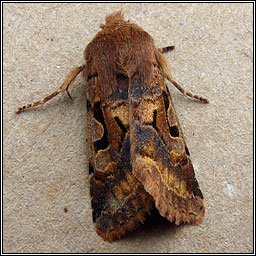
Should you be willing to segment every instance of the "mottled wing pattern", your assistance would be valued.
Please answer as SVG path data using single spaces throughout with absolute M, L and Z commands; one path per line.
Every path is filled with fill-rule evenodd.
M 151 83 L 147 85 L 143 83 L 139 76 L 132 79 L 129 91 L 129 108 L 131 154 L 133 173 L 144 186 L 145 190 L 150 193 L 154 199 L 156 207 L 161 215 L 178 224 L 185 222 L 196 224 L 200 223 L 203 219 L 205 209 L 202 194 L 195 176 L 194 171 L 182 131 L 168 89 L 164 83 L 164 79 L 161 73 L 161 68 L 155 66 L 154 71 L 154 77 Z
M 139 223 L 145 219 L 145 215 L 149 212 L 153 205 L 153 199 L 145 190 L 142 184 L 133 176 L 130 160 L 129 118 L 128 117 L 128 84 L 121 86 L 128 82 L 126 78 L 122 77 L 118 78 L 119 89 L 113 95 L 113 100 L 106 104 L 102 103 L 97 93 L 98 83 L 97 75 L 90 75 L 87 87 L 87 117 L 88 155 L 90 178 L 90 183 L 91 203 L 93 211 L 93 220 L 97 233 L 106 240 L 111 242 L 131 230 L 137 227 Z

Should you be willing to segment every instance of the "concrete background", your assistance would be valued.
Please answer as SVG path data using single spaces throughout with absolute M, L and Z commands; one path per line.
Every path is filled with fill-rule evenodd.
M 3 3 L 3 51 L 4 55 L 3 76 L 3 119 L 3 200 L 3 249 L 5 253 L 62 253 L 66 252 L 117 253 L 152 253 L 156 252 L 169 253 L 187 253 L 191 252 L 204 253 L 253 253 L 253 55 L 253 4 L 241 3 L 183 3 L 150 4 L 146 3 L 58 3 Z M 73 101 L 65 94 L 57 97 L 49 103 L 17 116 L 14 112 L 17 107 L 43 97 L 52 92 L 60 86 L 69 70 L 83 63 L 83 50 L 99 29 L 99 25 L 104 22 L 105 15 L 120 9 L 124 10 L 126 18 L 138 24 L 155 38 L 156 45 L 160 47 L 173 44 L 177 47 L 173 52 L 166 54 L 172 69 L 173 76 L 185 89 L 197 94 L 208 97 L 211 101 L 209 105 L 199 104 L 184 97 L 174 87 L 170 87 L 171 92 L 196 172 L 196 176 L 205 198 L 206 206 L 205 222 L 198 226 L 180 225 L 170 224 L 162 218 L 151 217 L 146 224 L 120 241 L 111 244 L 103 241 L 95 232 L 92 221 L 86 164 L 85 97 L 84 83 L 80 75 L 76 81 L 72 93 Z

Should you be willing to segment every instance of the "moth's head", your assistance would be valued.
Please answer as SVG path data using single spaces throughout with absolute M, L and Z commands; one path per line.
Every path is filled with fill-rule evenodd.
M 115 26 L 129 22 L 130 21 L 125 21 L 123 15 L 122 11 L 118 11 L 118 12 L 113 13 L 107 16 L 106 16 L 105 20 L 106 24 L 105 25 L 103 24 L 100 25 L 101 28 L 104 29 L 107 27 L 111 26 Z

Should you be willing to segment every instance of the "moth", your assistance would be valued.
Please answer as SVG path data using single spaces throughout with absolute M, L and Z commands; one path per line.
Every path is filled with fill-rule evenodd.
M 185 140 L 168 88 L 165 82 L 167 79 L 185 95 L 208 104 L 209 100 L 186 91 L 172 78 L 167 60 L 162 53 L 173 49 L 175 47 L 156 48 L 152 37 L 139 26 L 123 19 L 123 14 L 119 11 L 106 17 L 106 23 L 87 46 L 84 52 L 85 64 L 71 70 L 62 86 L 50 95 L 36 102 L 20 107 L 15 111 L 18 113 L 46 102 L 62 92 L 68 91 L 70 85 L 81 71 L 86 83 L 86 90 L 88 153 L 88 165 L 92 212 L 93 221 L 97 233 L 105 240 L 111 242 L 134 229 L 144 220 L 154 206 L 158 209 L 159 213 L 170 221 L 178 225 L 182 223 L 198 224 L 203 221 L 205 210 L 203 196 L 198 184 Z

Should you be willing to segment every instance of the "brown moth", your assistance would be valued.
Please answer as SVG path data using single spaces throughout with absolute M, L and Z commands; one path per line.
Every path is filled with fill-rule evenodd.
M 151 36 L 137 25 L 124 20 L 121 12 L 117 12 L 106 17 L 106 23 L 84 50 L 85 64 L 72 70 L 63 84 L 58 90 L 41 100 L 24 106 L 18 109 L 17 113 L 46 102 L 61 92 L 67 91 L 70 84 L 82 70 L 86 82 L 87 98 L 87 124 L 89 173 L 91 200 L 93 220 L 97 233 L 105 240 L 111 242 L 137 227 L 146 218 L 154 204 L 160 214 L 178 225 L 182 222 L 197 224 L 202 222 L 205 210 L 203 196 L 197 181 L 186 144 L 165 79 L 167 79 L 184 94 L 207 104 L 208 100 L 185 91 L 172 79 L 169 66 L 166 59 L 161 53 L 174 49 L 173 46 L 157 49 Z

